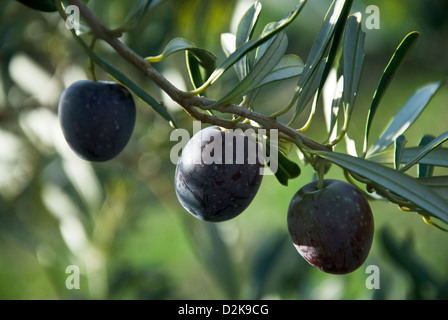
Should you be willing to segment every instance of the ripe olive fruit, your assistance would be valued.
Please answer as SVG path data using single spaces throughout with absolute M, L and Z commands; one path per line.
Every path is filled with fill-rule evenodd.
M 86 79 L 74 83 L 63 91 L 58 104 L 58 115 L 63 134 L 68 144 L 79 157 L 91 161 L 107 161 L 118 155 L 128 143 L 133 131 L 136 119 L 136 108 L 132 96 L 128 90 L 118 83 L 102 81 L 97 83 Z
M 325 272 L 335 274 L 343 274 L 351 272 L 358 268 L 365 262 L 371 247 L 374 231 L 374 220 L 370 206 L 360 191 L 350 184 L 342 181 L 328 179 L 323 181 L 322 189 L 318 189 L 316 181 L 310 183 L 301 188 L 293 197 L 289 206 L 287 218 L 288 229 L 293 243 L 300 255 L 313 266 Z
M 192 215 L 204 221 L 217 222 L 229 220 L 240 214 L 249 206 L 256 194 L 262 181 L 260 170 L 262 166 L 258 160 L 257 149 L 258 145 L 243 134 L 236 132 L 222 131 L 215 127 L 208 127 L 198 132 L 188 141 L 183 150 L 176 167 L 175 176 L 175 189 L 177 197 L 182 206 Z

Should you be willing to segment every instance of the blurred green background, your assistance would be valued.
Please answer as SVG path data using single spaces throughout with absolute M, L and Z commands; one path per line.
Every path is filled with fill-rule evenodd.
M 170 148 L 178 142 L 169 140 L 172 127 L 139 100 L 136 130 L 127 148 L 115 159 L 106 163 L 88 163 L 77 158 L 68 148 L 60 131 L 57 116 L 57 101 L 62 90 L 76 80 L 89 78 L 88 61 L 57 13 L 43 13 L 32 10 L 15 1 L 0 0 L 0 299 L 373 299 L 448 299 L 448 234 L 426 225 L 418 215 L 401 211 L 394 205 L 383 202 L 371 202 L 376 224 L 374 243 L 366 263 L 354 273 L 342 276 L 324 274 L 308 265 L 298 254 L 289 240 L 286 224 L 286 214 L 290 199 L 297 190 L 313 178 L 312 169 L 302 166 L 302 176 L 282 187 L 273 176 L 265 176 L 259 192 L 248 209 L 234 220 L 214 225 L 202 222 L 189 215 L 179 204 L 175 195 L 173 181 L 175 166 L 169 159 Z M 448 6 L 444 0 L 381 1 L 355 0 L 352 11 L 360 11 L 367 19 L 366 6 L 374 4 L 380 9 L 380 29 L 363 29 L 366 33 L 366 62 L 350 132 L 357 142 L 361 142 L 369 104 L 383 70 L 398 44 L 407 33 L 416 30 L 422 32 L 416 46 L 398 73 L 382 102 L 372 130 L 372 137 L 379 135 L 395 113 L 417 88 L 429 82 L 446 78 L 448 71 L 448 24 L 446 19 Z M 213 52 L 221 59 L 220 33 L 235 31 L 235 22 L 253 2 L 244 0 L 168 0 L 145 16 L 132 31 L 121 39 L 141 56 L 158 55 L 171 38 L 181 36 Z M 300 15 L 288 29 L 289 51 L 305 59 L 331 1 L 309 1 Z M 448 129 L 446 114 L 448 90 L 443 87 L 424 113 L 406 134 L 409 145 L 417 145 L 423 134 L 439 135 Z M 154 96 L 163 101 L 180 126 L 191 130 L 192 119 L 163 95 L 157 87 L 100 41 L 94 49 Z M 276 84 L 265 89 L 258 99 L 257 110 L 272 112 L 284 106 L 293 93 L 296 79 Z M 137 1 L 91 0 L 89 5 L 109 26 L 118 26 Z M 178 53 L 155 66 L 170 80 L 181 88 L 189 89 L 183 53 Z M 265 1 L 258 32 L 266 22 L 281 20 L 295 5 L 295 0 Z M 380 272 L 380 289 L 367 289 L 368 265 L 377 265 Z M 66 281 L 72 274 L 65 269 L 73 264 L 80 269 L 80 289 L 67 290 Z M 320 111 L 308 134 L 318 140 L 325 136 L 324 122 Z M 231 71 L 209 91 L 217 96 L 231 86 L 235 78 Z M 342 178 L 341 171 L 333 166 L 327 177 Z M 109 76 L 96 69 L 98 79 L 107 80 Z

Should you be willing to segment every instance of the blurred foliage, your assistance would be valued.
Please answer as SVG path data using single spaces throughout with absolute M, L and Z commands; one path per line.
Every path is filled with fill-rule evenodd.
M 288 187 L 280 185 L 273 176 L 266 176 L 253 204 L 237 219 L 216 225 L 201 222 L 187 214 L 177 202 L 173 186 L 174 166 L 169 160 L 170 149 L 177 142 L 169 140 L 171 127 L 139 100 L 136 130 L 126 150 L 115 160 L 103 164 L 88 163 L 79 159 L 68 149 L 60 131 L 56 114 L 58 98 L 63 89 L 76 80 L 89 78 L 88 61 L 57 14 L 34 11 L 15 1 L 2 0 L 0 7 L 0 299 L 218 299 L 222 298 L 319 299 L 428 299 L 447 298 L 448 278 L 448 261 L 447 234 L 421 223 L 419 216 L 400 212 L 394 205 L 372 202 L 376 223 L 376 234 L 370 255 L 365 265 L 376 264 L 381 272 L 381 289 L 368 290 L 365 285 L 367 275 L 364 266 L 348 276 L 328 275 L 312 268 L 300 258 L 289 240 L 286 229 L 286 214 L 290 199 L 299 187 L 312 179 L 313 171 L 305 167 L 300 178 L 291 182 Z M 383 103 L 389 105 L 376 121 L 386 121 L 416 88 L 428 80 L 438 80 L 447 76 L 448 7 L 444 0 L 382 1 L 354 1 L 354 9 L 364 13 L 368 5 L 375 4 L 380 8 L 381 26 L 380 30 L 366 30 L 366 63 L 358 103 L 367 105 L 380 76 L 393 51 L 404 35 L 413 30 L 421 32 L 421 40 L 397 76 Z M 240 16 L 252 1 L 190 0 L 167 0 L 143 17 L 133 30 L 122 37 L 124 42 L 142 56 L 157 55 L 173 37 L 182 37 L 223 57 L 218 38 L 222 32 L 234 31 L 233 16 Z M 290 40 L 288 50 L 305 59 L 330 1 L 309 1 L 300 17 L 287 31 Z M 96 51 L 161 100 L 174 114 L 179 125 L 191 131 L 191 120 L 158 89 L 105 45 L 97 43 Z M 88 4 L 109 26 L 118 26 L 137 1 L 92 1 Z M 415 126 L 429 130 L 435 137 L 446 130 L 445 110 L 448 94 L 445 90 L 432 101 L 430 110 Z M 181 88 L 188 82 L 183 56 L 175 54 L 157 66 L 167 78 Z M 260 110 L 285 104 L 293 88 L 286 82 L 265 90 L 258 100 Z M 261 1 L 265 8 L 260 25 L 281 18 L 296 2 L 292 0 Z M 77 265 L 81 272 L 80 289 L 68 290 L 65 285 L 68 265 Z M 231 86 L 234 80 L 230 76 L 213 88 L 217 93 L 225 86 Z M 423 132 L 414 129 L 407 137 L 408 141 L 418 142 Z M 359 126 L 353 121 L 353 131 L 362 130 L 365 121 L 359 116 Z M 342 173 L 335 169 L 328 174 L 342 179 Z M 98 79 L 109 79 L 106 74 L 96 69 Z M 319 138 L 319 127 L 310 130 Z

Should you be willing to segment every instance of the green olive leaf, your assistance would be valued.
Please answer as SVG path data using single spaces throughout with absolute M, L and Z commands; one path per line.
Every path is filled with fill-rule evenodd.
M 316 91 L 323 86 L 322 79 L 325 72 L 329 70 L 326 66 L 326 56 L 330 47 L 336 31 L 345 22 L 353 2 L 353 0 L 334 0 L 326 15 L 321 28 L 314 42 L 313 46 L 307 59 L 302 74 L 299 79 L 294 99 L 297 100 L 296 109 L 293 117 L 290 123 L 293 123 L 306 107 L 308 103 L 315 94 Z
M 420 163 L 418 165 L 418 176 L 419 178 L 430 177 L 433 175 L 434 170 L 434 166 Z M 433 142 L 436 137 L 432 135 L 424 135 L 420 141 L 418 146 L 425 146 L 432 142 Z M 432 148 L 431 151 L 433 150 Z
M 221 46 L 226 56 L 227 57 L 228 57 L 234 52 L 236 48 L 236 43 L 235 45 L 236 40 L 236 36 L 234 34 L 230 33 L 222 33 L 220 38 L 221 42 Z
M 279 152 L 279 166 L 281 170 L 287 173 L 288 179 L 293 179 L 299 177 L 301 173 L 301 170 L 298 164 L 294 162 L 289 159 L 281 152 Z
M 328 135 L 326 141 L 327 142 L 336 138 L 336 132 L 338 120 L 338 116 L 342 100 L 343 86 L 343 76 L 337 77 L 337 71 L 334 67 L 329 73 L 325 84 L 322 91 L 323 95 L 323 109 L 327 131 Z
M 448 149 L 440 147 L 432 149 L 430 153 L 425 152 L 423 147 L 412 147 L 403 149 L 401 157 L 401 163 L 407 163 L 418 157 L 420 158 L 418 161 L 419 164 L 424 164 L 443 167 L 448 167 Z M 394 151 L 387 150 L 372 156 L 367 159 L 380 164 L 394 164 Z M 423 157 L 418 156 L 423 152 L 427 154 Z
M 274 173 L 279 183 L 285 186 L 288 186 L 288 180 L 296 178 L 301 175 L 301 170 L 298 164 L 288 158 L 284 152 L 278 149 L 276 149 L 278 156 L 278 167 L 276 172 Z M 270 155 L 270 147 L 269 138 L 266 141 L 266 156 L 269 157 Z
M 431 152 L 440 145 L 448 140 L 448 132 L 445 132 L 438 137 L 433 139 L 428 142 L 428 140 L 432 138 L 432 136 L 425 136 L 422 140 L 420 144 L 421 145 L 423 144 L 424 146 L 420 152 L 416 155 L 404 166 L 400 169 L 403 172 L 407 170 L 415 164 L 417 163 L 429 153 Z M 421 164 L 426 166 L 428 166 L 425 164 Z
M 317 90 L 314 104 L 324 87 L 332 92 L 324 92 L 325 106 L 325 111 L 328 133 L 328 140 L 331 144 L 336 143 L 341 140 L 342 134 L 346 135 L 353 111 L 362 72 L 365 53 L 364 52 L 365 33 L 361 29 L 361 13 L 356 13 L 348 18 L 342 46 L 342 65 L 343 73 L 336 83 L 337 67 L 335 66 L 328 70 L 329 66 L 327 62 L 322 71 L 322 75 L 318 73 L 321 82 L 319 84 L 315 83 L 310 87 L 313 91 Z M 344 112 L 343 117 L 344 121 L 341 127 L 341 134 L 337 135 L 335 130 L 338 119 L 339 112 Z M 346 138 L 353 146 L 350 151 L 356 153 L 354 143 L 354 141 Z M 309 100 L 306 95 L 303 103 Z M 344 108 L 340 109 L 341 101 Z M 330 94 L 334 95 L 331 97 L 327 96 Z M 323 86 L 321 81 L 325 81 Z M 334 57 L 338 54 L 333 53 Z M 334 42 L 331 51 L 333 51 Z M 301 97 L 299 95 L 299 104 Z
M 395 51 L 384 71 L 381 77 L 380 81 L 374 94 L 372 102 L 369 111 L 366 126 L 364 137 L 364 154 L 366 154 L 368 146 L 368 142 L 370 131 L 374 116 L 378 108 L 380 102 L 393 78 L 397 71 L 400 67 L 408 54 L 415 43 L 419 36 L 419 32 L 412 32 L 407 34 Z
M 162 3 L 167 0 L 140 0 L 130 11 L 123 21 L 119 27 L 114 30 L 124 32 L 128 31 L 134 28 L 144 15 L 154 8 Z
M 293 11 L 292 11 L 283 19 L 277 22 L 271 24 L 271 29 L 266 33 L 261 36 L 255 40 L 250 40 L 245 43 L 239 47 L 228 56 L 220 66 L 216 69 L 203 86 L 203 87 L 197 90 L 205 90 L 205 88 L 212 84 L 218 79 L 222 76 L 222 74 L 236 63 L 248 53 L 261 45 L 272 38 L 279 33 L 289 25 L 298 15 L 306 2 L 306 0 L 300 0 Z M 208 106 L 209 109 L 215 107 L 214 106 Z
M 260 87 L 267 84 L 277 81 L 283 80 L 296 77 L 300 75 L 303 70 L 304 64 L 301 58 L 297 56 L 292 54 L 288 54 L 283 56 L 278 63 L 272 70 L 260 83 L 255 86 Z
M 191 48 L 186 51 L 187 66 L 193 86 L 197 88 L 203 85 L 213 72 L 216 67 L 216 57 L 208 51 L 196 48 Z
M 305 108 L 313 97 L 317 98 L 318 92 L 316 91 L 320 88 L 321 81 L 327 66 L 327 62 L 324 58 L 323 60 L 317 62 L 317 64 L 313 70 L 313 72 L 307 80 L 307 84 L 299 89 L 301 93 L 297 97 L 296 107 L 297 107 L 294 115 L 292 119 L 287 125 L 291 125 L 297 118 Z M 306 65 L 301 75 L 300 80 L 302 78 L 306 69 Z
M 258 87 L 280 61 L 286 51 L 288 42 L 285 32 L 280 32 L 273 37 L 268 43 L 268 47 L 261 57 L 256 61 L 255 65 L 251 68 L 246 77 L 243 78 L 230 92 L 209 107 L 212 108 L 217 105 L 227 104 L 245 95 Z
M 216 60 L 216 56 L 212 53 L 205 49 L 199 48 L 192 42 L 182 38 L 178 37 L 173 39 L 166 45 L 161 54 L 157 56 L 153 57 L 147 57 L 146 60 L 150 62 L 158 62 L 171 55 L 177 52 L 182 51 L 191 51 L 198 59 L 202 65 L 207 66 L 207 69 L 213 68 L 214 71 Z
M 147 57 L 146 60 L 152 63 L 159 62 L 171 55 L 177 52 L 186 51 L 186 62 L 191 81 L 195 89 L 203 85 L 206 80 L 211 76 L 216 67 L 216 56 L 212 53 L 205 49 L 199 48 L 192 42 L 182 38 L 178 37 L 171 40 L 165 47 L 160 55 L 152 57 Z
M 230 33 L 225 33 L 221 34 L 221 46 L 226 56 L 227 57 L 228 57 L 233 53 L 235 52 L 236 48 L 236 37 L 234 34 Z M 238 79 L 241 80 L 247 75 L 248 65 L 247 61 L 248 59 L 247 55 L 243 57 L 233 65 L 236 72 Z
M 448 176 L 433 176 L 435 177 L 429 176 L 431 177 L 419 177 L 418 181 L 428 187 L 432 190 L 437 193 L 443 198 L 447 201 L 448 201 Z
M 343 101 L 346 109 L 347 117 L 348 122 L 352 113 L 357 93 L 365 55 L 364 50 L 365 34 L 361 29 L 361 14 L 358 13 L 349 17 L 347 23 L 343 46 L 343 68 L 344 80 Z
M 200 59 L 194 54 L 190 51 L 186 51 L 187 68 L 190 76 L 190 79 L 195 89 L 201 86 L 206 80 L 210 75 L 211 73 L 209 72 L 210 68 L 204 67 L 204 65 L 202 64 Z
M 258 21 L 259 16 L 262 9 L 262 5 L 259 1 L 255 1 L 253 5 L 248 9 L 241 19 L 238 25 L 236 35 L 236 47 L 240 47 L 243 44 L 250 40 L 254 31 L 256 25 Z
M 401 164 L 401 160 L 403 153 L 404 148 L 407 142 L 407 141 L 404 135 L 400 135 L 395 141 L 395 147 L 394 152 L 395 158 L 394 163 L 396 171 L 397 170 L 399 170 Z
M 382 151 L 392 144 L 398 136 L 402 135 L 414 122 L 423 111 L 435 94 L 440 88 L 443 85 L 444 81 L 431 83 L 421 88 L 415 93 L 411 97 L 406 103 L 395 115 L 393 119 L 382 135 L 373 145 L 367 153 L 367 157 Z
M 362 158 L 359 158 L 335 152 L 323 151 L 311 151 L 314 153 L 344 168 L 368 179 L 373 183 L 387 189 L 401 197 L 411 202 L 429 214 L 447 223 L 448 223 L 448 203 L 436 193 L 416 179 L 411 177 L 406 174 Z
M 259 1 L 255 1 L 255 2 L 246 12 L 243 16 L 238 25 L 238 26 L 235 38 L 235 49 L 240 47 L 251 39 L 252 36 L 258 21 L 259 16 L 262 9 L 262 5 Z M 240 80 L 244 78 L 249 70 L 249 59 L 247 55 L 235 63 L 235 69 L 237 70 L 237 74 Z

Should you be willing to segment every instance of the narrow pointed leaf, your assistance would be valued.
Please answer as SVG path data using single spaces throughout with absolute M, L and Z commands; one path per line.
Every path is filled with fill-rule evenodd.
M 419 32 L 411 32 L 405 37 L 399 45 L 391 58 L 382 75 L 380 81 L 374 94 L 372 102 L 369 111 L 366 126 L 364 141 L 364 154 L 367 150 L 368 146 L 368 142 L 371 126 L 375 115 L 381 100 L 385 93 L 392 79 L 415 43 L 419 36 Z
M 262 7 L 261 3 L 257 0 L 248 10 L 243 16 L 239 23 L 235 39 L 235 49 L 240 47 L 251 39 L 253 33 L 259 17 Z M 249 59 L 247 55 L 239 60 L 235 65 L 239 79 L 242 80 L 246 76 L 249 69 Z
M 268 40 L 264 42 L 259 46 L 256 48 L 255 52 L 254 63 L 252 64 L 256 64 L 259 59 L 263 57 L 265 53 L 272 45 L 272 43 L 275 39 L 275 37 L 273 37 Z M 271 31 L 275 29 L 276 23 L 271 23 L 267 24 L 262 32 L 261 37 L 263 37 L 268 34 L 272 32 Z
M 220 38 L 221 42 L 221 46 L 226 56 L 227 57 L 228 57 L 236 50 L 236 46 L 235 41 L 236 43 L 236 37 L 234 34 L 230 33 L 222 33 Z
M 279 32 L 273 39 L 269 47 L 263 55 L 252 68 L 245 78 L 241 81 L 226 95 L 211 106 L 229 103 L 232 102 L 248 93 L 256 88 L 274 68 L 278 63 L 286 51 L 287 45 L 287 38 L 285 32 Z
M 326 124 L 328 136 L 327 137 L 327 142 L 336 138 L 337 121 L 338 119 L 339 109 L 341 104 L 343 91 L 343 75 L 337 80 L 337 72 L 335 68 L 328 74 L 327 80 L 323 89 L 323 99 L 324 113 Z
M 186 62 L 192 84 L 196 88 L 200 87 L 208 78 L 212 74 L 216 67 L 216 56 L 210 52 L 204 49 L 196 47 L 194 43 L 182 38 L 175 38 L 170 41 L 159 56 L 145 58 L 150 62 L 157 62 L 179 51 L 186 51 Z
M 132 91 L 155 111 L 165 119 L 170 122 L 176 127 L 174 120 L 164 107 L 159 104 L 153 97 L 139 86 L 132 81 L 119 70 L 112 65 L 94 52 L 90 48 L 81 38 L 77 36 L 74 30 L 71 31 L 75 39 L 88 56 L 99 66 L 109 74 L 113 78 L 118 82 L 122 84 L 128 88 Z
M 401 160 L 404 148 L 407 142 L 407 141 L 404 135 L 400 135 L 395 141 L 395 159 L 394 163 L 396 171 L 397 170 L 399 170 L 401 164 Z
M 342 53 L 341 42 L 344 34 L 345 34 L 344 30 L 346 25 L 342 19 L 344 17 L 348 14 L 348 11 L 341 13 L 341 18 L 336 27 L 328 50 L 328 54 L 326 58 L 327 61 L 325 70 L 323 74 L 321 83 L 319 89 L 321 91 L 330 72 L 332 68 L 338 69 L 341 58 Z M 350 9 L 351 4 L 347 4 L 346 10 Z
M 258 21 L 258 18 L 262 8 L 261 2 L 256 1 L 246 12 L 241 19 L 238 25 L 237 32 L 236 36 L 230 33 L 225 33 L 221 35 L 221 44 L 224 51 L 227 57 L 228 57 L 237 50 L 235 49 L 240 47 L 246 43 L 251 39 L 253 32 Z M 239 80 L 242 80 L 247 74 L 249 67 L 248 56 L 246 55 L 236 62 L 234 66 Z
M 254 31 L 256 25 L 258 21 L 259 16 L 262 9 L 262 5 L 259 1 L 255 1 L 255 2 L 246 12 L 243 16 L 238 25 L 236 36 L 236 47 L 239 47 L 245 43 L 250 40 Z
M 267 41 L 280 32 L 290 24 L 298 15 L 306 2 L 306 0 L 300 0 L 298 5 L 283 19 L 278 22 L 272 24 L 272 28 L 269 32 L 261 36 L 256 40 L 251 40 L 245 43 L 238 48 L 222 63 L 220 67 L 216 69 L 207 81 L 207 85 L 209 85 L 216 81 L 227 70 L 237 62 L 249 52 L 260 46 L 262 44 Z
M 300 89 L 300 93 L 297 100 L 295 113 L 292 119 L 289 124 L 292 124 L 302 112 L 306 107 L 312 98 L 316 96 L 316 92 L 320 86 L 321 80 L 326 68 L 326 60 L 321 60 L 316 66 L 314 71 L 308 79 L 306 86 Z M 304 77 L 303 76 L 304 69 L 300 78 Z
M 388 147 L 398 136 L 403 134 L 414 122 L 423 111 L 443 83 L 443 81 L 431 83 L 418 90 L 396 114 L 392 121 L 382 135 L 373 145 L 366 155 L 369 156 L 382 151 Z
M 434 177 L 423 177 L 418 179 L 419 182 L 430 188 L 435 192 L 445 199 L 447 202 L 448 200 L 448 176 L 438 176 Z
M 338 25 L 341 21 L 345 21 L 349 10 L 353 1 L 339 0 L 335 0 L 332 4 L 327 13 L 322 26 L 316 39 L 314 43 L 306 63 L 305 71 L 308 78 L 309 77 L 308 73 L 314 68 L 318 61 L 322 60 L 327 49 L 331 41 L 335 31 Z
M 195 88 L 201 87 L 214 71 L 216 66 L 216 57 L 207 51 L 199 49 L 194 48 L 186 50 L 187 64 L 187 68 L 190 74 L 190 77 Z
M 420 163 L 418 165 L 418 177 L 420 178 L 431 177 L 433 174 L 434 170 L 434 166 Z M 427 144 L 432 142 L 436 137 L 432 135 L 424 135 L 420 141 L 419 146 L 426 146 Z
M 344 168 L 368 179 L 377 185 L 379 185 L 410 201 L 423 210 L 447 223 L 448 223 L 448 203 L 436 193 L 431 191 L 431 189 L 418 182 L 418 180 L 398 171 L 361 158 L 354 157 L 344 154 L 326 151 L 312 151 L 316 154 Z
M 434 139 L 429 143 L 426 144 L 419 153 L 412 158 L 406 165 L 401 168 L 402 173 L 403 172 L 407 170 L 415 164 L 417 163 L 428 154 L 440 145 L 448 140 L 448 132 L 446 132 Z
M 298 164 L 290 160 L 283 154 L 279 154 L 279 166 L 281 170 L 287 173 L 288 179 L 293 179 L 299 177 L 301 173 L 301 170 Z
M 190 51 L 186 51 L 187 69 L 190 76 L 190 79 L 195 89 L 201 86 L 206 80 L 210 75 L 211 74 L 207 72 L 207 69 L 202 67 L 200 62 L 198 58 Z
M 121 25 L 118 29 L 122 31 L 127 31 L 135 27 L 135 25 L 139 22 L 142 17 L 152 9 L 166 0 L 140 0 L 137 4 L 128 14 Z
M 159 56 L 155 57 L 151 57 L 145 58 L 152 63 L 155 60 L 160 61 L 172 54 L 181 51 L 189 51 L 196 55 L 201 64 L 208 65 L 214 69 L 216 61 L 216 56 L 210 52 L 205 49 L 199 48 L 193 43 L 185 39 L 177 37 L 171 40 L 166 46 L 163 51 Z
M 166 57 L 174 53 L 182 50 L 186 50 L 196 48 L 196 46 L 191 42 L 185 39 L 181 38 L 174 38 L 167 44 L 162 53 L 163 56 Z
M 434 149 L 429 153 L 419 160 L 419 164 L 424 164 L 443 167 L 448 167 L 448 148 L 437 147 L 439 148 Z M 385 151 L 374 155 L 367 160 L 382 164 L 394 164 L 394 152 L 390 151 Z M 401 163 L 406 163 L 411 161 L 414 159 L 423 151 L 424 147 L 413 147 L 409 148 L 405 148 L 402 153 L 401 159 Z
M 298 164 L 291 160 L 281 151 L 277 149 L 278 157 L 278 166 L 277 170 L 274 174 L 281 185 L 287 186 L 290 179 L 296 178 L 301 175 L 301 170 Z M 266 140 L 266 149 L 265 151 L 268 158 L 270 155 L 270 147 L 269 140 Z
M 348 133 L 343 137 L 345 138 L 347 154 L 352 155 L 350 156 L 358 157 L 358 154 L 355 140 L 351 138 L 350 137 Z
M 298 98 L 305 90 L 306 94 L 306 97 L 299 100 L 298 101 L 293 119 L 292 123 L 304 109 L 318 88 L 321 87 L 322 81 L 322 76 L 325 70 L 325 66 L 322 68 L 323 61 L 328 50 L 329 49 L 336 30 L 340 25 L 340 23 L 344 23 L 347 17 L 352 4 L 353 0 L 334 0 L 327 13 L 321 28 L 317 36 L 306 62 L 305 67 L 297 85 L 298 89 L 295 98 Z
M 236 51 L 236 37 L 234 34 L 228 33 L 225 33 L 221 34 L 221 46 L 226 56 L 227 57 L 228 57 Z M 247 59 L 248 61 L 247 54 L 234 64 L 234 68 L 236 72 L 237 76 L 240 81 L 247 75 L 248 66 Z
M 300 57 L 290 54 L 288 55 L 284 55 L 276 66 L 272 70 L 257 86 L 258 87 L 274 82 L 299 76 L 302 73 L 304 64 Z
M 343 44 L 343 58 L 344 80 L 343 100 L 346 107 L 349 119 L 352 112 L 360 80 L 365 55 L 364 50 L 365 33 L 361 29 L 361 15 L 359 13 L 349 17 Z

